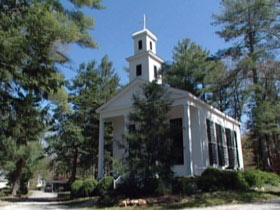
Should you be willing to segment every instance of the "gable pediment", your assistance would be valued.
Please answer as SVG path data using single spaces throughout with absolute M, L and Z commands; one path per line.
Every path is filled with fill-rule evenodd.
M 122 109 L 131 108 L 133 105 L 133 95 L 135 94 L 139 95 L 143 94 L 141 89 L 143 85 L 147 83 L 148 82 L 138 79 L 136 79 L 127 86 L 120 92 L 115 96 L 103 105 L 97 109 L 97 113 L 103 112 L 107 112 Z M 169 93 L 169 97 L 174 100 L 178 99 L 179 98 L 183 98 L 189 95 L 190 94 L 186 91 L 181 90 L 169 87 L 168 86 L 167 90 Z
M 141 87 L 147 82 L 140 80 L 135 80 L 129 84 L 115 96 L 103 105 L 97 109 L 97 113 L 111 111 L 119 109 L 123 109 L 132 107 L 133 103 L 133 94 L 141 94 Z

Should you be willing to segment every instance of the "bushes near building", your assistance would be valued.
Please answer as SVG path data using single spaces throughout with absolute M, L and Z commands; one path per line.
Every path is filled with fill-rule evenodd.
M 197 191 L 207 192 L 211 191 L 226 190 L 233 190 L 246 191 L 252 188 L 257 187 L 262 187 L 265 185 L 271 185 L 275 186 L 280 185 L 280 178 L 277 174 L 273 173 L 265 172 L 258 170 L 250 170 L 242 172 L 240 171 L 224 171 L 217 169 L 213 168 L 209 168 L 204 171 L 201 176 L 193 178 L 183 178 L 183 177 L 175 179 L 172 185 L 173 189 L 173 193 L 176 193 L 188 195 L 193 194 Z
M 191 178 L 181 177 L 175 178 L 171 184 L 167 186 L 162 183 L 159 183 L 160 179 L 155 179 L 149 182 L 149 188 L 146 186 L 142 188 L 138 183 L 133 182 L 126 180 L 120 185 L 116 191 L 113 188 L 114 178 L 110 176 L 106 176 L 98 182 L 94 179 L 78 180 L 71 185 L 71 198 L 86 197 L 93 195 L 100 195 L 102 203 L 108 204 L 109 199 L 113 202 L 115 196 L 134 197 L 154 195 L 170 194 L 172 189 L 172 194 L 178 194 L 191 195 L 200 192 L 227 191 L 247 191 L 256 187 L 260 188 L 266 185 L 271 185 L 275 186 L 280 185 L 280 177 L 274 173 L 264 172 L 259 170 L 237 171 L 224 171 L 213 168 L 209 168 L 204 171 L 201 176 Z
M 97 186 L 97 194 L 101 196 L 104 196 L 109 194 L 112 193 L 113 189 L 114 177 L 110 176 L 105 176 L 104 178 L 100 180 Z
M 213 168 L 209 168 L 204 171 L 201 176 L 197 177 L 196 181 L 198 189 L 208 192 L 208 191 L 227 190 L 248 190 L 249 186 L 241 172 L 231 171 L 222 171 L 218 169 Z
M 250 187 L 261 187 L 265 185 L 271 185 L 276 186 L 280 184 L 280 178 L 277 174 L 273 173 L 266 172 L 258 170 L 247 170 L 249 171 L 245 171 L 243 174 L 246 180 Z
M 71 198 L 75 198 L 82 197 L 81 189 L 83 185 L 83 181 L 81 180 L 77 180 L 73 182 L 71 186 Z
M 87 197 L 93 195 L 94 192 L 98 183 L 97 180 L 93 179 L 87 179 L 85 180 L 76 180 L 71 186 L 71 196 L 72 198 Z
M 113 190 L 113 186 L 114 178 L 110 176 L 106 176 L 108 177 L 105 177 L 98 182 L 98 181 L 94 179 L 76 180 L 71 186 L 71 197 L 74 198 L 86 197 L 94 195 L 98 195 L 103 196 L 110 194 Z

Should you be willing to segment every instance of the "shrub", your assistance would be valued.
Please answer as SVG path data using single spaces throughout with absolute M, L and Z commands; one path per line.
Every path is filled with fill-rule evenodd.
M 201 176 L 197 177 L 197 187 L 203 191 L 215 191 L 221 188 L 220 185 L 221 187 L 220 179 L 221 181 L 221 173 L 223 173 L 219 170 L 214 168 L 208 168 L 203 172 Z
M 135 179 L 127 178 L 123 180 L 117 188 L 115 192 L 116 194 L 120 195 L 124 195 L 126 197 L 135 197 L 139 196 L 140 192 L 138 188 L 138 184 L 136 180 Z
M 104 196 L 110 194 L 113 190 L 113 186 L 114 178 L 110 176 L 107 176 L 105 177 L 99 181 L 99 182 L 97 186 L 97 191 L 99 195 Z
M 162 179 L 158 178 L 134 179 L 136 178 L 127 178 L 123 180 L 123 181 L 118 187 L 115 192 L 119 195 L 120 194 L 127 197 L 151 196 L 168 194 L 171 193 L 171 186 L 168 182 L 164 182 Z
M 244 176 L 246 180 L 250 187 L 260 187 L 264 185 L 264 183 L 260 175 L 259 176 L 259 172 L 255 170 L 249 170 L 251 171 L 246 171 L 244 172 Z
M 143 188 L 140 188 L 141 194 L 146 196 L 153 195 L 162 195 L 170 193 L 171 192 L 170 188 L 172 187 L 168 187 L 166 183 L 160 178 L 148 178 L 150 179 L 143 180 Z
M 190 178 L 180 177 L 175 179 L 172 184 L 172 192 L 176 194 L 182 194 L 191 195 L 195 193 L 197 188 L 196 184 L 196 180 L 192 178 Z
M 84 181 L 83 182 L 81 189 L 81 193 L 82 195 L 80 196 L 87 197 L 93 194 L 94 191 L 98 183 L 97 180 L 93 179 L 87 179 Z
M 249 188 L 249 186 L 244 177 L 242 172 L 232 171 L 221 171 L 221 172 L 218 182 L 219 180 L 220 186 L 219 184 L 219 189 L 224 190 L 248 190 Z
M 264 181 L 265 184 L 269 184 L 274 186 L 278 186 L 280 183 L 280 178 L 277 174 L 270 172 L 259 171 L 261 172 L 261 176 Z
M 248 190 L 249 186 L 246 180 L 241 172 L 231 171 L 222 171 L 218 169 L 209 168 L 204 171 L 201 176 L 197 178 L 197 184 L 198 188 L 204 191 L 208 191 L 227 190 Z
M 71 198 L 76 198 L 84 196 L 82 195 L 82 191 L 83 181 L 81 180 L 77 180 L 73 182 L 71 186 Z
M 266 184 L 268 184 L 276 186 L 280 184 L 280 177 L 274 173 L 266 172 L 258 170 L 249 170 L 244 172 L 244 176 L 246 180 L 250 187 L 261 187 L 265 185 Z
M 9 188 L 2 188 L 4 189 L 0 189 L 0 197 L 5 196 L 7 196 L 11 194 L 11 189 Z

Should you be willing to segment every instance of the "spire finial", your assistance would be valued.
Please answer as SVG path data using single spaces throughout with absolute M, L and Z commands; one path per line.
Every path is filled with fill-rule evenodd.
M 144 29 L 146 29 L 146 15 L 144 13 Z

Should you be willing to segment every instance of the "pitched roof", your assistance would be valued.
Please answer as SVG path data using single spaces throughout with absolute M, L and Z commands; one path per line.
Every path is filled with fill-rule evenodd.
M 132 108 L 133 106 L 133 102 L 132 98 L 133 94 L 141 94 L 141 86 L 147 83 L 148 82 L 138 78 L 136 78 L 117 94 L 104 104 L 95 111 L 98 113 L 107 112 L 122 109 Z M 241 125 L 241 123 L 212 106 L 206 103 L 200 99 L 189 92 L 187 91 L 171 87 L 167 87 L 167 88 L 170 93 L 170 98 L 175 101 L 181 99 L 187 99 L 188 102 L 192 102 L 199 105 L 212 112 L 236 124 Z

